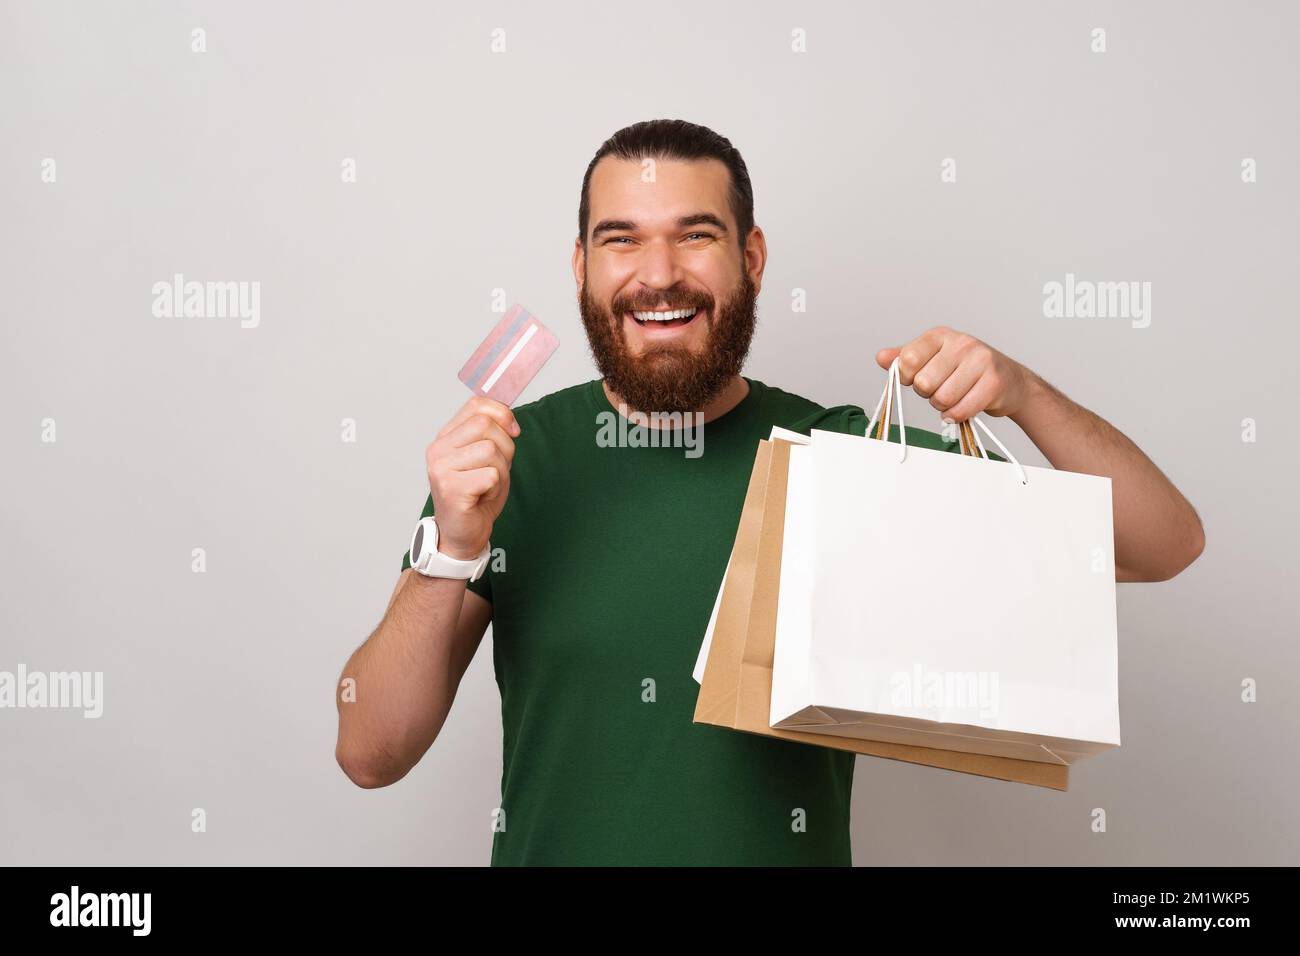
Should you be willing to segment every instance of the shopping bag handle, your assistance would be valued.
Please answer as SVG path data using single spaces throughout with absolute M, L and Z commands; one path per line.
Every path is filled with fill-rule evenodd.
M 867 435 L 876 439 L 888 441 L 888 429 L 893 410 L 897 408 L 900 442 L 900 463 L 906 459 L 907 444 L 904 420 L 899 361 L 897 356 L 890 365 L 884 390 L 866 429 Z M 991 431 L 980 416 L 976 416 L 959 424 L 959 434 L 962 454 L 989 459 L 978 432 L 971 426 L 972 422 L 980 427 L 995 444 L 1017 470 L 1022 484 L 1027 484 L 1027 476 L 1023 467 L 1007 448 Z

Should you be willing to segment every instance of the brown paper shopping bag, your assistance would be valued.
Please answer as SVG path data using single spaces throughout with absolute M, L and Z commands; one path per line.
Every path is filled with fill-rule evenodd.
M 790 442 L 778 439 L 760 442 L 722 592 L 693 720 L 741 731 L 999 779 L 1061 790 L 1068 789 L 1068 766 L 775 728 L 770 727 L 770 704 Z

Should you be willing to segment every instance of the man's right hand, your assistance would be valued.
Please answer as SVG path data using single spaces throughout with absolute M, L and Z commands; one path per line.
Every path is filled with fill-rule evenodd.
M 515 450 L 514 439 L 521 431 L 511 409 L 505 404 L 476 395 L 466 402 L 439 433 L 426 452 L 427 471 L 438 529 L 438 550 L 452 558 L 467 560 L 477 557 L 487 547 L 494 522 L 504 507 L 509 492 L 509 472 Z

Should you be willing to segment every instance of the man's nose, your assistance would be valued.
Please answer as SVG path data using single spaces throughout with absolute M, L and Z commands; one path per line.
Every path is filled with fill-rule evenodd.
M 661 240 L 655 240 L 646 244 L 638 260 L 636 277 L 645 288 L 655 290 L 666 290 L 684 280 L 684 269 L 671 244 Z

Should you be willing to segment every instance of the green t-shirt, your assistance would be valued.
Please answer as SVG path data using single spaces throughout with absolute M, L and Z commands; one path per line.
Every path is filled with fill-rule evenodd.
M 698 687 L 691 674 L 731 550 L 758 443 L 777 425 L 807 434 L 811 427 L 863 435 L 869 416 L 857 405 L 830 408 L 748 378 L 750 392 L 735 408 L 694 433 L 703 439 L 649 447 L 610 447 L 621 418 L 595 379 L 514 409 L 520 427 L 508 501 L 492 532 L 493 565 L 470 589 L 493 603 L 493 663 L 503 703 L 502 828 L 494 836 L 491 865 L 849 865 L 853 753 L 693 723 Z M 959 443 L 908 426 L 908 444 L 960 453 Z M 421 515 L 434 513 L 430 497 Z

